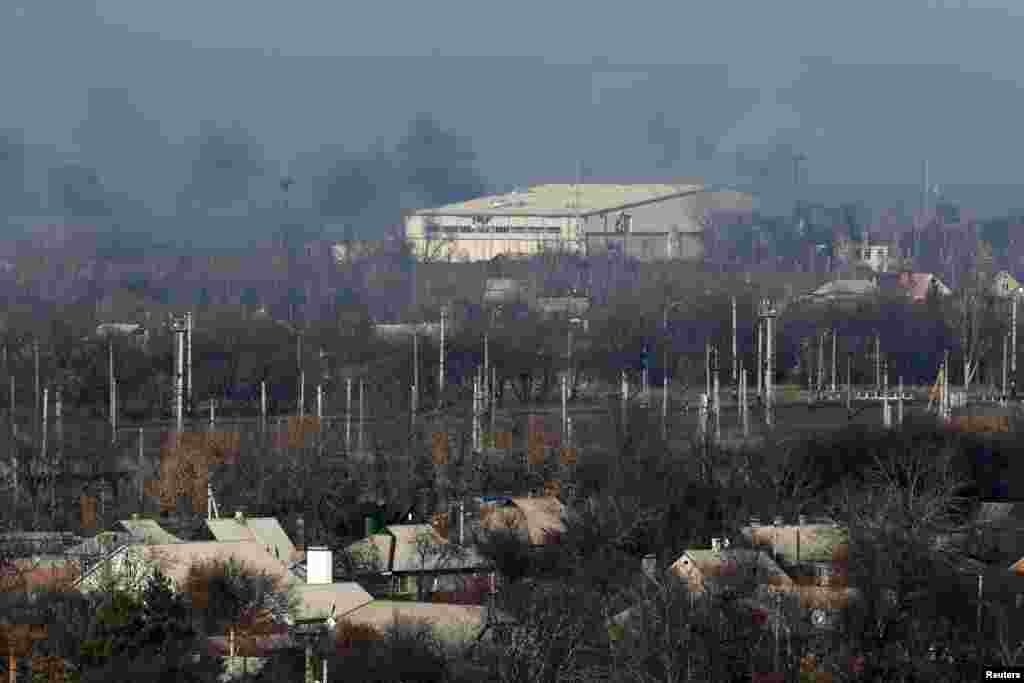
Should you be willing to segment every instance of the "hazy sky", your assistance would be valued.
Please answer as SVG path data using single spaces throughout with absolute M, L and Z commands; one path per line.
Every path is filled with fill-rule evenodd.
M 0 127 L 23 128 L 31 141 L 54 143 L 67 153 L 75 152 L 72 129 L 84 116 L 89 88 L 126 88 L 140 111 L 174 141 L 196 131 L 200 119 L 238 120 L 262 141 L 271 157 L 283 161 L 330 143 L 365 151 L 397 137 L 413 114 L 425 110 L 472 139 L 482 172 L 499 185 L 573 175 L 578 159 L 596 176 L 706 175 L 729 181 L 734 150 L 786 142 L 807 153 L 810 178 L 818 183 L 917 183 L 921 159 L 930 158 L 934 175 L 946 183 L 1017 183 L 1024 61 L 1017 46 L 1024 27 L 1024 3 L 905 0 L 809 0 L 597 3 L 572 0 L 499 3 L 482 1 L 345 3 L 334 0 L 0 0 L 0 82 L 6 89 Z M 718 144 L 716 160 L 699 162 L 692 151 L 698 135 Z M 649 122 L 661 113 L 679 143 L 649 137 Z M 679 151 L 672 167 L 658 166 L 670 147 Z

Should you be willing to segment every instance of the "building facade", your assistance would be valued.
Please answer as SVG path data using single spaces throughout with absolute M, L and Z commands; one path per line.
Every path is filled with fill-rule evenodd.
M 591 255 L 617 251 L 645 260 L 679 259 L 698 260 L 703 257 L 703 232 L 707 212 L 723 209 L 753 210 L 753 197 L 739 192 L 710 190 L 701 185 L 618 185 L 585 183 L 540 185 L 503 195 L 479 198 L 438 208 L 417 211 L 406 219 L 406 236 L 422 260 L 487 261 L 501 255 L 526 256 L 552 251 Z

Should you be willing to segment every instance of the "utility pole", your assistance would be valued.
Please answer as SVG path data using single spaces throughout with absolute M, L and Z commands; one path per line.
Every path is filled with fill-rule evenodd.
M 364 449 L 364 429 L 365 407 L 365 402 L 364 398 L 365 394 L 365 381 L 361 379 L 359 386 L 359 422 L 358 447 L 361 453 Z
M 628 427 L 628 411 L 629 389 L 628 383 L 625 371 L 621 371 L 621 417 L 624 431 L 626 431 Z
M 773 413 L 774 407 L 773 381 L 774 367 L 773 361 L 774 345 L 774 322 L 777 312 L 771 299 L 765 299 L 763 305 L 763 313 L 765 324 L 765 359 L 766 363 L 765 376 L 765 423 L 770 429 L 774 424 L 774 417 Z
M 562 430 L 563 440 L 567 441 L 568 431 L 567 412 L 568 390 L 568 385 L 567 378 L 563 377 L 561 381 L 561 406 Z
M 826 334 L 823 330 L 819 337 L 818 352 L 817 392 L 820 394 L 824 389 L 825 383 L 825 346 Z
M 346 382 L 346 453 L 351 453 L 351 427 L 352 405 L 352 379 L 347 377 Z
M 175 319 L 173 323 L 173 330 L 176 338 L 175 353 L 174 391 L 175 405 L 176 430 L 179 438 L 183 430 L 183 398 L 184 366 L 184 346 L 185 324 L 181 319 Z M 111 386 L 113 387 L 113 375 L 112 354 L 111 350 Z M 112 404 L 113 402 L 113 389 L 112 390 Z
M 737 335 L 737 301 L 734 295 L 731 300 L 732 334 L 732 386 L 737 386 L 739 369 L 738 368 Z
M 831 385 L 831 390 L 834 394 L 837 390 L 837 336 L 835 328 L 832 328 L 832 342 Z
M 764 369 L 763 344 L 763 335 L 764 321 L 759 315 L 757 325 L 757 361 L 756 380 L 757 384 L 756 389 L 759 400 L 763 398 L 763 379 Z
M 899 390 L 898 402 L 897 423 L 902 427 L 904 419 L 904 399 L 903 401 L 904 392 L 903 377 L 900 375 L 898 391 Z
M 267 407 L 266 384 L 265 380 L 260 382 L 261 396 L 261 431 L 266 432 Z
M 191 311 L 186 314 L 186 359 L 187 375 L 186 379 L 187 383 L 187 410 L 191 416 L 193 412 L 193 390 L 192 367 L 192 343 L 193 321 L 193 315 Z
M 747 375 L 745 369 L 741 363 L 740 368 L 739 387 L 741 418 L 743 437 L 748 438 L 750 433 L 749 428 L 749 418 L 747 392 Z
M 667 367 L 663 373 L 662 413 L 661 417 L 662 425 L 662 438 L 666 440 L 668 435 L 667 428 L 668 402 L 668 387 L 669 379 Z
M 710 398 L 712 392 L 711 367 L 712 348 L 710 342 L 706 342 L 705 357 L 706 393 Z
M 1005 406 L 1007 399 L 1008 361 L 1008 354 L 1009 334 L 1004 334 L 1003 343 L 1002 370 L 1002 379 L 1000 405 Z
M 41 441 L 40 460 L 46 467 L 47 473 L 51 479 L 51 492 L 52 490 L 52 479 L 54 472 L 53 468 L 48 466 L 47 455 L 48 408 L 48 388 L 44 388 L 42 402 L 42 420 Z
M 846 408 L 849 414 L 852 409 L 852 359 L 853 353 L 849 351 L 847 353 L 847 361 L 846 404 Z
M 445 340 L 447 317 L 447 307 L 443 306 L 441 310 L 441 326 L 440 349 L 439 378 L 438 384 L 439 390 L 439 394 L 438 398 L 439 402 L 443 399 L 445 384 Z
M 302 335 L 300 331 L 296 335 L 296 350 L 297 370 L 299 377 L 299 381 L 297 407 L 297 413 L 300 418 L 304 416 L 304 376 L 302 358 Z
M 1011 307 L 1011 321 L 1010 368 L 1010 395 L 1012 400 L 1016 402 L 1017 376 L 1017 307 L 1020 290 L 1014 292 Z
M 720 361 L 720 355 L 716 347 L 713 351 L 712 361 L 713 383 L 713 394 L 714 434 L 715 442 L 719 444 L 721 436 L 721 412 L 719 371 Z
M 63 472 L 63 424 L 62 401 L 62 391 L 59 385 L 55 392 L 55 416 L 57 429 L 55 450 L 56 454 L 56 463 L 58 468 Z M 53 485 L 51 488 L 51 507 L 55 512 L 56 507 L 55 492 Z
M 880 348 L 880 333 L 876 332 L 875 338 L 876 342 L 875 355 L 876 379 L 876 390 L 881 392 L 882 378 L 881 353 Z
M 481 387 L 481 399 L 484 403 L 485 406 L 487 402 L 487 385 L 490 373 L 489 372 L 489 335 L 485 330 L 483 344 L 483 354 L 484 360 Z
M 883 373 L 883 423 L 886 428 L 890 428 L 892 426 L 891 421 L 891 413 L 889 399 L 888 374 L 887 361 L 885 361 L 883 365 L 884 368 Z
M 116 440 L 116 421 L 117 417 L 116 404 L 116 380 L 114 366 L 113 344 L 112 338 L 108 338 L 108 355 L 109 377 L 109 401 L 110 405 L 109 410 L 109 417 L 111 429 L 111 441 L 113 444 Z
M 144 430 L 141 426 L 138 430 L 138 445 L 137 464 L 138 468 L 137 485 L 138 504 L 141 512 L 142 507 L 144 504 L 144 480 L 143 475 L 144 453 Z
M 38 340 L 33 339 L 34 370 L 34 395 L 35 409 L 33 421 L 35 429 L 38 431 L 39 426 L 40 406 L 40 365 Z
M 412 403 L 412 412 L 414 419 L 418 409 L 419 385 L 419 371 L 418 348 L 418 332 L 413 334 L 413 380 Z
M 317 417 L 320 422 L 323 418 L 323 389 L 321 384 L 317 384 Z
M 950 372 L 949 359 L 949 350 L 947 349 L 944 353 L 942 397 L 942 404 L 943 408 L 942 413 L 944 420 L 948 421 L 951 416 L 951 406 L 949 392 L 949 376 Z
M 571 392 L 574 386 L 573 369 L 573 344 L 572 323 L 570 323 L 567 329 L 567 375 Z

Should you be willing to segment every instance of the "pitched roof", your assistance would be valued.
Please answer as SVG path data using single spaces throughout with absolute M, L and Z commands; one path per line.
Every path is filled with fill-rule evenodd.
M 284 565 L 267 552 L 263 544 L 251 541 L 224 542 L 218 541 L 204 541 L 202 542 L 182 542 L 169 544 L 124 546 L 93 568 L 79 579 L 78 584 L 91 576 L 107 563 L 114 560 L 114 556 L 129 552 L 147 563 L 157 564 L 164 574 L 173 580 L 176 585 L 183 585 L 191 565 L 202 562 L 233 559 L 240 562 L 253 571 L 264 573 L 291 584 L 297 583 L 297 579 L 289 572 Z
M 742 548 L 731 548 L 718 551 L 710 549 L 691 549 L 683 553 L 669 569 L 674 573 L 681 576 L 690 563 L 706 578 L 733 576 L 741 569 L 745 569 L 753 574 L 760 583 L 787 585 L 793 584 L 791 579 L 770 556 L 760 551 Z
M 395 537 L 387 533 L 375 534 L 347 546 L 346 551 L 349 555 L 360 562 L 361 568 L 374 573 L 389 571 L 392 565 L 392 555 Z
M 397 572 L 470 569 L 487 566 L 486 560 L 471 546 L 457 546 L 440 537 L 432 525 L 428 524 L 389 525 L 384 530 L 395 538 L 390 555 L 391 559 L 390 571 Z M 420 538 L 428 539 L 444 552 L 440 553 L 423 553 L 418 545 Z M 447 552 L 453 553 L 446 557 Z
M 803 525 L 764 525 L 744 527 L 740 533 L 755 546 L 763 548 L 770 553 L 773 546 L 780 558 L 789 563 L 800 561 L 815 562 L 841 561 L 846 559 L 848 552 L 848 531 L 836 525 L 828 524 L 807 524 Z
M 811 298 L 855 296 L 864 296 L 877 291 L 877 283 L 872 280 L 834 280 L 819 287 L 808 295 Z
M 829 610 L 844 609 L 852 602 L 860 598 L 861 594 L 857 589 L 848 587 L 812 586 L 789 584 L 772 588 L 783 594 L 794 596 L 801 607 L 807 609 L 825 609 Z
M 545 543 L 547 532 L 565 532 L 565 527 L 562 517 L 566 507 L 555 497 L 515 497 L 506 499 L 508 503 L 502 507 L 500 500 L 494 502 L 498 504 L 495 510 L 502 510 L 511 507 L 520 512 L 525 523 L 525 529 L 530 543 L 536 545 Z M 487 528 L 495 528 L 508 525 L 515 518 L 510 518 L 506 515 L 488 515 L 481 519 L 481 525 Z
M 356 582 L 343 582 L 328 584 L 296 584 L 296 594 L 300 601 L 299 612 L 296 616 L 300 619 L 326 618 L 330 616 L 333 605 L 335 618 L 340 618 L 373 601 L 373 597 Z
M 284 562 L 289 561 L 296 552 L 296 548 L 276 518 L 272 517 L 258 517 L 252 518 L 246 517 L 244 523 L 239 523 L 236 518 L 211 519 L 206 522 L 208 528 L 215 538 L 220 541 L 237 541 L 246 540 L 257 541 L 268 547 L 270 553 Z
M 182 540 L 162 528 L 155 520 L 147 519 L 139 519 L 135 520 L 121 520 L 117 522 L 131 534 L 140 540 L 147 543 L 161 544 L 180 543 Z
M 80 573 L 78 563 L 71 560 L 61 559 L 52 559 L 36 560 L 32 558 L 19 558 L 10 562 L 0 578 L 0 590 L 9 591 L 15 591 L 19 590 L 30 591 L 37 589 L 64 590 L 72 588 Z
M 477 636 L 485 624 L 486 610 L 479 606 L 438 603 L 408 602 L 374 600 L 344 617 L 346 622 L 369 626 L 383 632 L 397 621 L 401 623 L 410 621 L 430 623 L 435 635 L 447 642 L 464 642 Z
M 897 284 L 907 290 L 911 299 L 915 301 L 922 301 L 926 300 L 934 283 L 940 295 L 947 296 L 953 292 L 932 273 L 900 273 L 896 280 Z

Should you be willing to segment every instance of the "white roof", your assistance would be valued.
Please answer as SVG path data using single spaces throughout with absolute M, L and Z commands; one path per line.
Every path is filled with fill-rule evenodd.
M 696 193 L 704 189 L 702 185 L 692 184 L 607 184 L 583 183 L 579 184 L 551 184 L 537 185 L 522 191 L 498 195 L 481 197 L 436 208 L 417 211 L 416 215 L 509 215 L 564 216 L 585 215 L 636 206 L 660 200 Z

